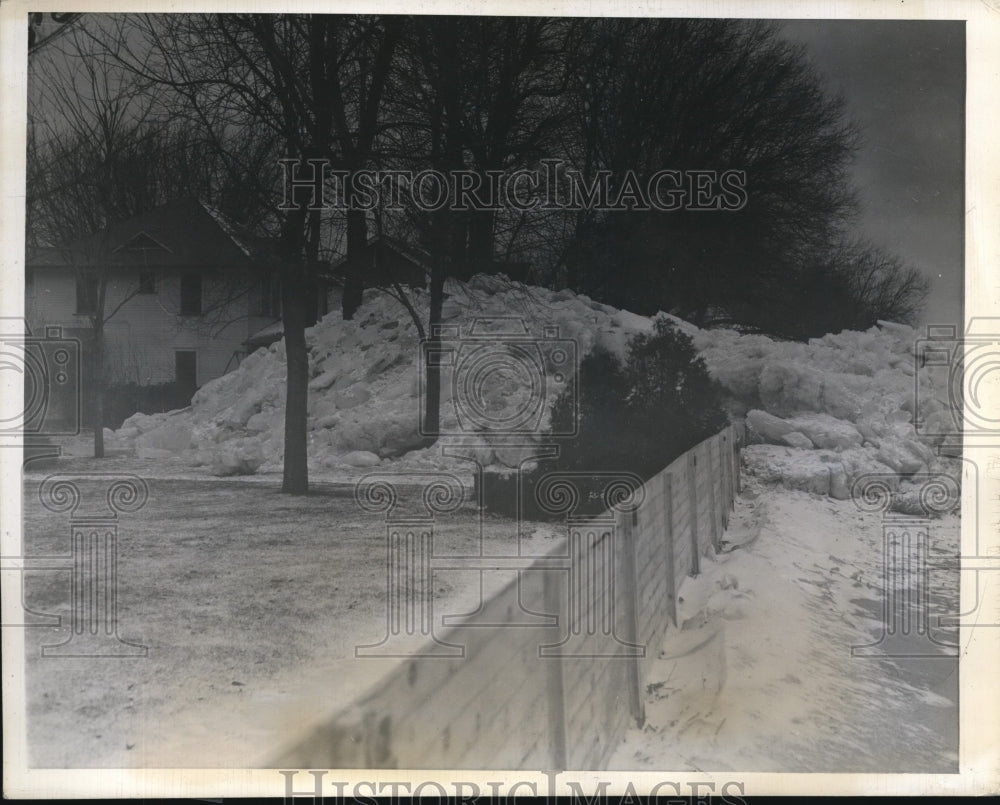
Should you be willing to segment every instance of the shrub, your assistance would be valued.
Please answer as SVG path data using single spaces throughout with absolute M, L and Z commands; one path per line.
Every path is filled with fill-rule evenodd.
M 597 347 L 581 361 L 579 383 L 578 432 L 575 438 L 562 446 L 560 458 L 555 462 L 560 469 L 594 472 L 628 471 L 647 479 L 658 472 L 680 454 L 725 426 L 726 418 L 721 407 L 719 389 L 709 376 L 703 360 L 697 356 L 690 338 L 678 330 L 668 318 L 658 318 L 651 333 L 637 335 L 630 341 L 624 366 L 608 351 Z M 553 424 L 565 429 L 573 413 L 572 399 L 561 398 L 553 405 Z
M 579 472 L 573 481 L 579 503 L 573 513 L 579 515 L 597 515 L 607 507 L 601 494 L 608 481 L 606 473 L 631 473 L 648 480 L 688 449 L 719 431 L 728 421 L 720 406 L 720 391 L 709 376 L 704 361 L 697 356 L 690 338 L 681 332 L 666 318 L 657 319 L 652 333 L 638 335 L 630 341 L 624 366 L 611 352 L 598 346 L 585 356 L 580 365 L 578 403 L 567 393 L 555 400 L 551 414 L 553 431 L 564 433 L 571 429 L 576 416 L 577 434 L 571 439 L 551 438 L 560 445 L 560 457 L 545 461 L 532 473 L 490 474 L 483 479 L 486 505 L 496 514 L 529 519 L 551 519 L 551 515 L 540 509 L 533 495 L 538 481 L 549 472 Z M 521 491 L 521 512 L 516 511 L 517 485 Z

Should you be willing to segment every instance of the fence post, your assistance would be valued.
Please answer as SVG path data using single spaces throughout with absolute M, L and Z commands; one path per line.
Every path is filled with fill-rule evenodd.
M 723 504 L 721 508 L 724 529 L 728 529 L 732 499 L 731 488 L 731 465 L 730 446 L 731 426 L 722 431 L 720 438 L 720 460 L 722 472 L 722 484 Z
M 562 654 L 557 652 L 539 658 L 546 664 L 546 696 L 548 707 L 550 755 L 553 770 L 562 770 L 567 769 L 565 698 Z M 559 579 L 566 574 L 559 571 L 549 570 L 543 572 L 543 594 L 545 610 L 558 618 L 559 614 L 568 619 L 573 615 L 569 608 L 564 607 L 563 600 L 559 587 Z M 572 634 L 572 629 L 568 628 L 566 632 Z
M 738 468 L 737 463 L 739 459 L 738 444 L 739 446 L 739 437 L 736 425 L 731 427 L 730 440 L 730 453 L 729 457 L 730 465 L 731 498 L 730 505 L 731 511 L 735 511 L 736 505 L 736 500 L 739 490 Z
M 623 548 L 622 554 L 623 586 L 625 609 L 625 641 L 632 645 L 638 645 L 638 578 L 636 557 L 635 534 L 631 512 L 616 512 L 617 526 Z M 636 653 L 627 657 L 628 666 L 627 675 L 631 712 L 637 726 L 641 728 L 645 719 L 641 680 L 640 655 Z
M 665 528 L 665 542 L 667 577 L 667 590 L 669 614 L 674 626 L 677 625 L 676 575 L 674 548 L 674 514 L 672 480 L 672 474 L 668 471 L 663 473 L 664 516 Z
M 736 492 L 743 492 L 743 466 L 740 462 L 740 447 L 743 443 L 746 431 L 741 426 L 740 431 L 740 436 L 734 445 L 733 456 L 736 462 Z
M 736 470 L 736 494 L 743 492 L 743 468 L 740 459 L 740 447 L 743 443 L 745 436 L 745 431 L 741 426 L 738 431 L 736 436 L 733 440 L 733 466 Z M 735 499 L 732 505 L 736 505 Z
M 699 528 L 698 519 L 697 474 L 697 457 L 693 449 L 688 454 L 688 476 L 691 531 L 692 559 L 691 576 L 697 576 L 700 571 L 700 563 L 698 537 Z
M 722 494 L 721 489 L 717 496 L 716 487 L 717 474 L 715 470 L 715 462 L 713 457 L 714 451 L 713 446 L 718 446 L 718 439 L 714 437 L 708 441 L 707 447 L 709 488 L 710 494 L 710 505 L 711 523 L 713 531 L 712 540 L 713 549 L 718 552 L 720 548 L 723 527 L 720 509 L 718 505 L 718 497 Z

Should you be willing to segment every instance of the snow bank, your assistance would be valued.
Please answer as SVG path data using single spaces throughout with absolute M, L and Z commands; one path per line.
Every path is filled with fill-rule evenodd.
M 727 395 L 726 406 L 734 418 L 747 417 L 753 442 L 744 453 L 748 470 L 771 482 L 842 498 L 859 475 L 872 472 L 893 473 L 901 480 L 916 473 L 941 470 L 947 465 L 913 429 L 916 385 L 920 385 L 921 415 L 941 415 L 948 406 L 946 380 L 914 369 L 913 350 L 919 334 L 909 327 L 885 322 L 864 332 L 845 331 L 799 344 L 725 329 L 701 330 L 689 323 L 670 317 L 688 335 Z M 336 311 L 307 331 L 310 371 L 308 407 L 309 457 L 312 468 L 349 469 L 391 463 L 411 468 L 452 466 L 438 448 L 423 449 L 419 429 L 418 331 L 405 307 L 386 293 L 369 289 L 354 320 L 344 322 Z M 149 457 L 169 455 L 219 474 L 280 470 L 282 458 L 285 362 L 283 341 L 249 355 L 236 370 L 201 387 L 188 409 L 154 416 L 134 415 L 114 434 L 117 442 Z M 507 325 L 522 325 L 529 335 L 573 340 L 580 357 L 599 344 L 622 357 L 631 336 L 652 329 L 652 319 L 592 301 L 583 295 L 528 286 L 499 277 L 478 275 L 467 283 L 449 281 L 442 319 L 464 339 L 477 319 L 500 316 Z M 514 372 L 493 374 L 483 402 L 496 417 L 516 410 L 524 403 L 525 379 Z M 524 452 L 495 445 L 481 448 L 477 457 L 484 463 L 516 467 Z M 450 384 L 442 389 L 442 429 L 459 432 Z M 566 382 L 565 368 L 544 365 L 549 389 Z M 429 297 L 417 290 L 412 302 L 422 321 L 427 321 Z
M 714 769 L 747 772 L 884 772 L 953 773 L 958 767 L 958 661 L 946 647 L 958 638 L 956 630 L 931 626 L 937 646 L 923 633 L 922 656 L 866 661 L 853 656 L 851 646 L 870 646 L 885 636 L 881 513 L 857 511 L 851 504 L 818 499 L 802 492 L 763 492 L 760 479 L 748 479 L 726 532 L 745 548 L 703 558 L 698 576 L 685 579 L 680 589 L 677 629 L 669 630 L 659 654 L 653 654 L 644 678 L 646 721 L 641 728 L 633 726 L 608 763 L 609 768 L 645 771 Z M 924 580 L 935 612 L 958 611 L 958 573 L 933 572 Z M 933 524 L 932 552 L 940 558 L 958 553 L 960 541 L 960 519 L 948 514 Z M 697 635 L 715 638 L 699 650 L 684 652 Z
M 307 331 L 310 371 L 308 407 L 309 457 L 311 468 L 349 469 L 402 460 L 408 467 L 449 467 L 455 460 L 442 458 L 438 449 L 423 450 L 419 427 L 418 331 L 405 307 L 386 293 L 369 289 L 354 320 L 344 322 L 336 311 Z M 249 355 L 236 370 L 201 387 L 189 408 L 165 414 L 132 416 L 115 434 L 116 443 L 148 457 L 177 456 L 183 463 L 208 467 L 218 475 L 280 470 L 283 453 L 285 359 L 283 341 Z M 628 339 L 638 331 L 651 329 L 651 319 L 603 305 L 567 291 L 555 292 L 523 285 L 500 277 L 477 276 L 467 283 L 449 282 L 442 320 L 465 336 L 476 319 L 491 316 L 523 321 L 526 334 L 542 339 L 553 326 L 561 339 L 573 339 L 581 356 L 598 343 L 623 356 Z M 493 375 L 488 404 L 496 417 L 524 404 L 524 382 L 513 372 L 507 377 Z M 481 450 L 485 462 L 517 466 L 524 451 L 498 448 Z M 442 389 L 442 430 L 459 432 L 450 386 Z M 416 290 L 412 301 L 423 323 L 428 319 L 429 295 Z M 546 366 L 546 381 L 555 387 L 556 367 Z M 554 394 L 544 398 L 551 405 Z
M 911 327 L 882 321 L 865 332 L 846 331 L 803 342 L 777 342 L 761 336 L 746 336 L 728 331 L 704 331 L 693 337 L 712 374 L 732 395 L 736 410 L 744 409 L 752 443 L 744 450 L 744 462 L 749 471 L 763 480 L 840 499 L 850 498 L 852 486 L 862 475 L 881 474 L 894 491 L 893 508 L 912 509 L 910 498 L 922 475 L 944 473 L 958 480 L 958 462 L 937 455 L 939 439 L 918 434 L 912 424 L 919 401 L 921 417 L 946 415 L 950 404 L 947 378 L 915 366 L 914 349 L 920 334 Z

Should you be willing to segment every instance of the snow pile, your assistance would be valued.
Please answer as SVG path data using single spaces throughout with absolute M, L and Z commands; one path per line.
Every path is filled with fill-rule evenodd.
M 746 468 L 763 480 L 838 498 L 849 497 L 851 482 L 864 473 L 894 473 L 893 487 L 906 494 L 906 476 L 944 468 L 931 443 L 917 436 L 912 424 L 919 382 L 922 417 L 947 415 L 947 380 L 914 369 L 913 350 L 919 334 L 909 327 L 885 322 L 865 332 L 844 332 L 798 344 L 724 329 L 704 330 L 670 317 L 693 341 L 712 375 L 728 394 L 727 407 L 734 418 L 746 417 L 753 439 L 745 454 Z M 347 470 L 401 462 L 409 468 L 454 466 L 438 447 L 425 449 L 419 432 L 420 394 L 418 330 L 405 306 L 386 293 L 369 289 L 354 321 L 343 321 L 335 311 L 307 332 L 310 372 L 308 407 L 309 456 L 311 467 Z M 246 357 L 238 369 L 201 387 L 188 409 L 157 415 L 134 415 L 114 435 L 118 444 L 148 458 L 175 456 L 184 463 L 205 466 L 218 475 L 278 470 L 282 461 L 285 361 L 283 341 Z M 572 340 L 580 357 L 599 344 L 621 356 L 633 334 L 652 329 L 652 319 L 595 302 L 580 294 L 531 287 L 499 277 L 478 275 L 467 283 L 449 281 L 442 318 L 455 342 L 472 332 L 473 323 L 493 315 L 520 326 L 529 336 Z M 524 406 L 525 378 L 513 371 L 492 373 L 483 402 L 498 419 Z M 498 440 L 475 451 L 480 463 L 517 467 L 526 448 L 505 449 Z M 468 428 L 457 419 L 451 384 L 442 387 L 442 431 L 457 434 Z M 566 368 L 544 363 L 548 391 L 566 384 Z M 427 322 L 429 295 L 415 290 L 411 302 L 421 321 Z M 481 443 L 489 437 L 478 434 L 465 439 Z M 539 431 L 548 423 L 545 410 Z
M 881 475 L 895 494 L 893 508 L 920 514 L 917 490 L 927 474 L 945 473 L 958 480 L 957 462 L 937 455 L 940 438 L 918 434 L 913 424 L 916 412 L 925 422 L 950 416 L 947 367 L 915 367 L 914 352 L 919 335 L 912 327 L 883 321 L 865 332 L 845 331 L 804 342 L 783 342 L 721 330 L 691 333 L 713 376 L 733 395 L 734 414 L 744 414 L 753 442 L 743 453 L 748 470 L 765 481 L 840 499 L 850 498 L 853 483 L 867 474 Z M 924 430 L 943 433 L 947 428 L 935 427 Z
M 419 333 L 406 307 L 386 293 L 370 289 L 353 321 L 343 321 L 336 311 L 307 331 L 310 371 L 308 406 L 309 461 L 312 468 L 353 469 L 404 459 L 407 467 L 452 467 L 456 460 L 444 458 L 439 448 L 424 449 L 420 432 Z M 236 370 L 201 387 L 188 409 L 155 415 L 134 414 L 114 435 L 114 444 L 145 458 L 178 457 L 183 463 L 209 467 L 214 474 L 221 475 L 280 470 L 283 453 L 285 362 L 283 341 L 249 355 Z M 455 342 L 470 332 L 476 319 L 501 316 L 515 333 L 519 326 L 530 338 L 572 340 L 580 357 L 598 343 L 622 356 L 631 335 L 651 328 L 651 319 L 613 308 L 566 291 L 555 292 L 523 285 L 502 277 L 476 276 L 469 283 L 448 282 L 442 322 L 457 327 Z M 497 419 L 525 407 L 525 378 L 512 371 L 491 374 L 485 403 Z M 466 433 L 457 417 L 450 384 L 442 384 L 441 431 L 447 433 Z M 477 457 L 485 463 L 517 467 L 525 450 L 497 447 L 477 450 Z M 546 365 L 547 407 L 555 400 L 553 390 L 567 381 L 566 370 Z M 422 322 L 428 321 L 429 294 L 414 290 L 411 301 Z M 469 436 L 466 441 L 483 442 L 482 436 Z M 548 426 L 545 408 L 540 430 Z

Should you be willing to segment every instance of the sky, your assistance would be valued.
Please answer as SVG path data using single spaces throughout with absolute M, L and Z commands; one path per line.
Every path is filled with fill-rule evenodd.
M 962 323 L 964 244 L 965 35 L 964 21 L 806 20 L 781 22 L 785 36 L 804 44 L 817 70 L 833 91 L 844 95 L 848 113 L 861 129 L 863 140 L 852 170 L 863 206 L 859 223 L 866 237 L 919 269 L 932 282 L 922 323 Z

